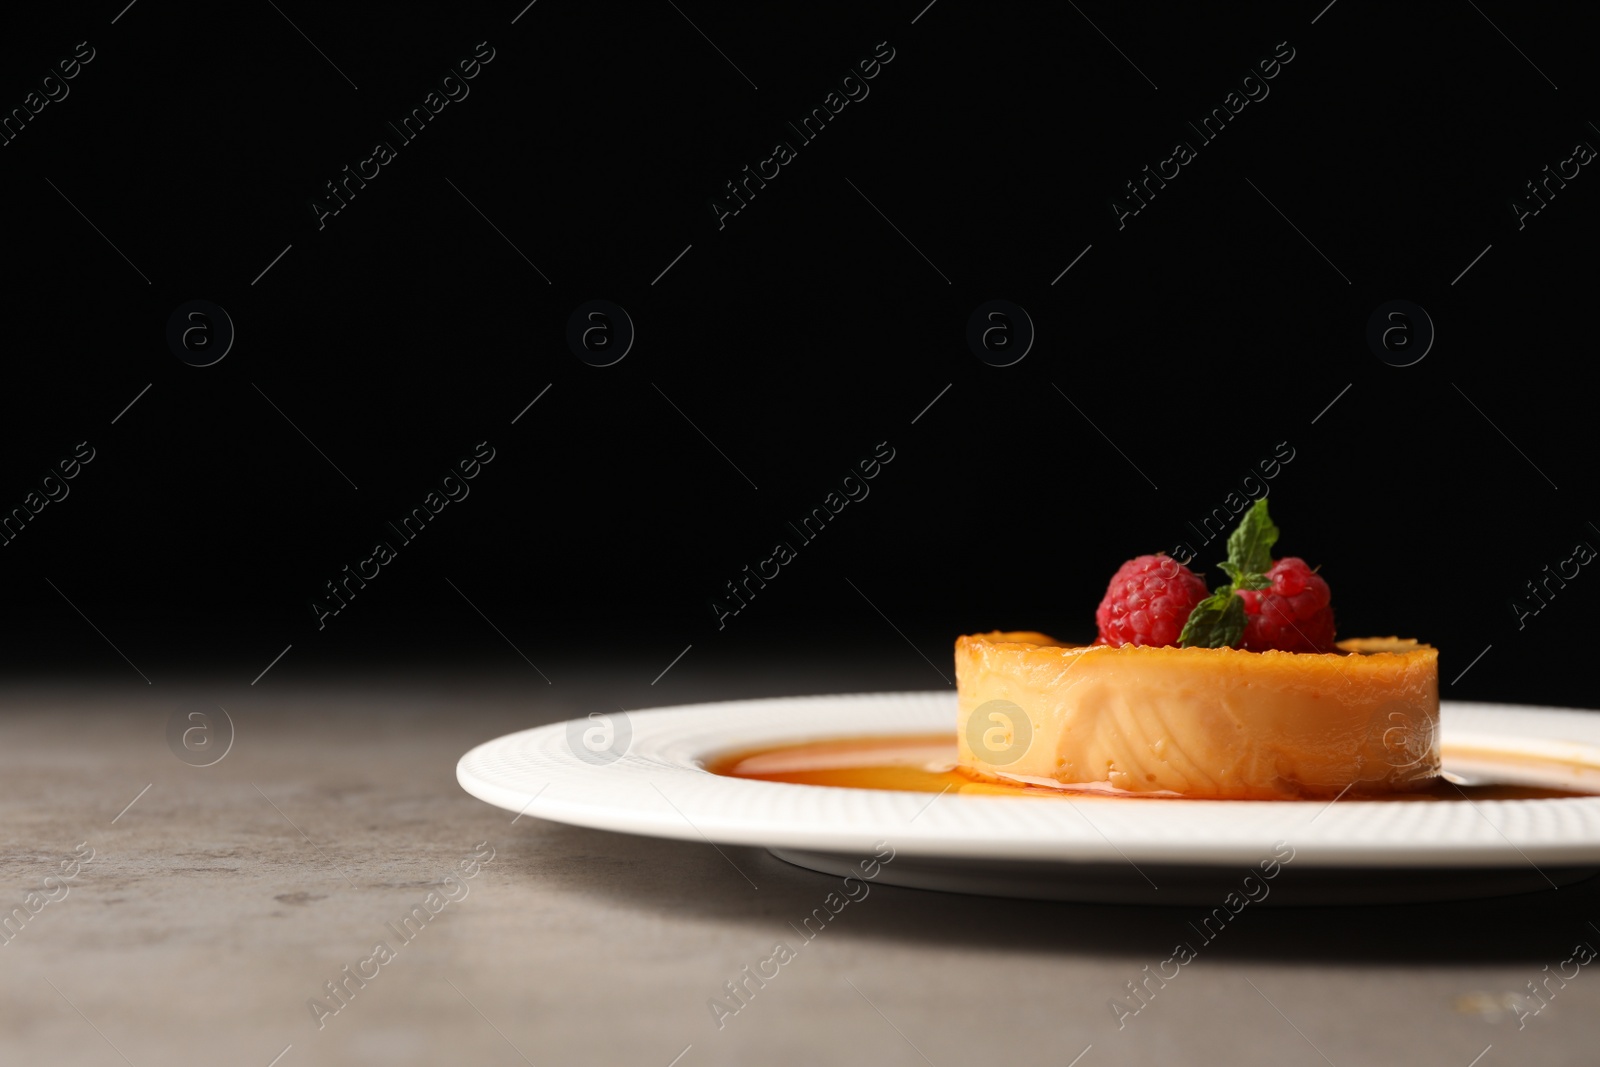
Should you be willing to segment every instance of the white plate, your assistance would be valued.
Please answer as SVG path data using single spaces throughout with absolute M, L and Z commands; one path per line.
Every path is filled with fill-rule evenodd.
M 721 753 L 826 738 L 954 731 L 955 695 L 942 692 L 822 696 L 690 705 L 558 723 L 512 734 L 478 746 L 460 759 L 457 779 L 468 793 L 502 808 L 557 822 L 651 836 L 763 847 L 789 862 L 843 876 L 886 843 L 895 858 L 881 866 L 876 880 L 925 888 L 1049 899 L 1160 904 L 1213 902 L 1276 857 L 1292 854 L 1266 899 L 1274 903 L 1338 903 L 1470 897 L 1546 889 L 1600 872 L 1600 797 L 1487 801 L 1190 801 L 940 794 L 811 786 L 737 779 L 707 773 L 705 764 Z M 1564 765 L 1567 785 L 1600 790 L 1600 713 L 1444 702 L 1441 727 L 1446 750 L 1468 746 Z M 1447 757 L 1447 768 L 1471 776 L 1477 767 Z

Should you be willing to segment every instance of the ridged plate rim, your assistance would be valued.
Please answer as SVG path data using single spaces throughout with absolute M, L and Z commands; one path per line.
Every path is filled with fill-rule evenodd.
M 568 738 L 575 725 L 591 727 L 589 720 L 552 723 L 503 736 L 474 747 L 457 764 L 457 780 L 468 793 L 498 807 L 541 819 L 625 833 L 732 845 L 870 853 L 882 841 L 907 854 L 927 856 L 1202 865 L 1255 864 L 1286 842 L 1297 866 L 1454 867 L 1574 866 L 1600 863 L 1600 797 L 1446 802 L 1079 799 L 915 793 L 751 781 L 710 774 L 703 764 L 719 753 L 813 739 L 953 730 L 956 695 L 947 691 L 822 695 L 703 703 L 625 713 L 630 736 L 625 752 L 608 763 L 578 756 Z M 1444 701 L 1440 707 L 1443 743 L 1494 741 L 1515 748 L 1565 750 L 1600 767 L 1600 713 L 1571 709 Z

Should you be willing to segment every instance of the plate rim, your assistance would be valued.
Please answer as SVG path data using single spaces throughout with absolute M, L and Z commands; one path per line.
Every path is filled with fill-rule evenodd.
M 1562 867 L 1600 864 L 1600 796 L 1449 804 L 1351 800 L 1280 801 L 1092 799 L 1097 818 L 1063 819 L 1064 811 L 1088 806 L 1073 798 L 933 794 L 754 781 L 712 774 L 702 764 L 711 754 L 812 738 L 915 731 L 895 718 L 926 717 L 928 729 L 942 728 L 934 712 L 954 714 L 953 690 L 823 694 L 726 700 L 625 711 L 632 742 L 625 753 L 606 764 L 580 759 L 564 739 L 580 718 L 544 724 L 484 741 L 459 757 L 456 778 L 469 795 L 522 815 L 604 830 L 726 845 L 870 853 L 879 840 L 913 855 L 1074 862 L 1126 861 L 1207 866 L 1256 864 L 1272 859 L 1278 842 L 1288 842 L 1295 865 L 1317 867 Z M 1600 714 L 1585 709 L 1454 700 L 1441 702 L 1442 732 L 1470 732 L 1473 718 L 1513 721 L 1516 727 L 1565 725 L 1558 738 L 1600 750 Z M 1373 834 L 1366 824 L 1405 823 L 1404 809 L 1471 811 L 1473 824 L 1454 816 L 1453 839 Z M 487 762 L 509 760 L 546 772 L 543 784 L 501 781 L 483 771 Z M 868 718 L 855 729 L 841 729 L 819 710 Z M 733 734 L 708 748 L 706 731 Z M 1038 805 L 1048 805 L 1057 814 L 1036 818 Z M 1156 821 L 1175 824 L 1165 833 L 1152 826 Z M 1520 737 L 1506 728 L 1490 733 Z

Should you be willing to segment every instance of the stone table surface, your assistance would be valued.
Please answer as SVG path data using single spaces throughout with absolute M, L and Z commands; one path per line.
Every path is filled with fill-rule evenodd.
M 1600 946 L 1600 901 L 1593 881 L 1544 893 L 1446 905 L 1248 910 L 1121 1027 L 1107 1003 L 1171 954 L 1197 909 L 1077 905 L 963 896 L 877 885 L 720 1022 L 709 1003 L 763 958 L 838 885 L 835 878 L 790 866 L 757 849 L 725 849 L 750 882 L 706 843 L 633 837 L 520 818 L 468 797 L 455 782 L 455 761 L 471 746 L 507 732 L 616 705 L 605 670 L 595 666 L 579 682 L 548 686 L 528 678 L 384 675 L 233 688 L 226 706 L 238 732 L 232 749 L 214 767 L 188 767 L 169 752 L 163 732 L 171 710 L 207 695 L 126 685 L 11 684 L 0 691 L 0 861 L 10 919 L 0 949 L 0 1063 L 109 1065 L 580 1064 L 698 1067 L 705 1064 L 1277 1064 L 1594 1064 L 1600 1037 L 1600 972 L 1586 966 L 1564 984 L 1550 977 L 1581 940 Z M 752 673 L 721 679 L 680 667 L 659 702 L 921 685 L 870 671 Z M 347 967 L 373 976 L 336 1001 L 325 990 Z M 393 930 L 419 905 L 431 917 L 404 941 Z M 390 947 L 387 962 L 367 963 L 379 941 Z

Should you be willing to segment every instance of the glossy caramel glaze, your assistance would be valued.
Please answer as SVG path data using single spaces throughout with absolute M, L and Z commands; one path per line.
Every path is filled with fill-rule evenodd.
M 978 779 L 958 766 L 956 742 L 947 733 L 856 737 L 805 742 L 726 754 L 708 762 L 705 768 L 715 774 L 754 780 L 819 786 L 915 792 L 1026 796 L 1038 798 L 1183 800 L 1182 794 L 1148 792 L 1121 792 L 1102 786 L 1050 786 L 1007 783 Z M 1410 801 L 1515 800 L 1572 798 L 1595 795 L 1561 788 L 1502 784 L 1458 787 L 1438 778 L 1430 786 L 1414 791 L 1360 797 L 1364 800 Z M 1531 768 L 1527 760 L 1508 755 L 1505 759 L 1507 770 L 1525 778 Z M 1473 750 L 1474 763 L 1481 764 L 1493 755 Z

